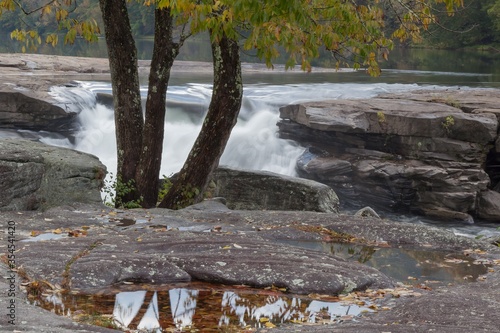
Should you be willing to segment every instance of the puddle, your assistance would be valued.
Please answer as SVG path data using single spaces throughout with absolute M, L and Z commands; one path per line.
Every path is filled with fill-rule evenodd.
M 379 248 L 349 244 L 339 243 L 307 241 L 284 241 L 285 244 L 321 251 L 336 255 L 350 261 L 356 261 L 375 268 L 398 281 L 408 284 L 437 284 L 460 283 L 475 281 L 481 276 L 488 272 L 488 265 L 475 263 L 474 259 L 464 255 L 439 251 L 418 250 L 397 248 Z
M 110 221 L 117 222 L 116 226 L 124 227 L 134 225 L 136 224 L 136 220 L 135 219 L 125 218 L 121 218 L 119 219 L 115 219 L 111 220 L 110 218 Z
M 49 240 L 53 240 L 58 239 L 65 238 L 69 237 L 65 234 L 60 233 L 58 234 L 54 233 L 50 232 L 52 233 L 43 233 L 36 236 L 21 240 L 21 242 L 35 242 Z
M 223 289 L 219 286 L 195 283 L 181 287 L 175 287 L 169 290 L 150 291 L 144 290 L 124 291 L 108 295 L 46 295 L 37 304 L 57 314 L 71 317 L 80 321 L 86 316 L 96 313 L 111 320 L 113 324 L 122 329 L 138 330 L 150 332 L 170 332 L 174 329 L 182 331 L 205 332 L 223 331 L 232 332 L 248 332 L 256 328 L 271 328 L 285 323 L 308 324 L 317 324 L 336 323 L 344 321 L 355 320 L 358 315 L 366 311 L 371 312 L 372 301 L 350 298 L 350 305 L 335 296 L 327 300 L 295 297 L 273 290 L 260 290 L 248 288 L 229 288 Z

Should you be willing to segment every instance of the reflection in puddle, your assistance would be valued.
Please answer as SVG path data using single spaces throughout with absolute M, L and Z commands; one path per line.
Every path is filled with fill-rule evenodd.
M 475 263 L 473 258 L 460 254 L 437 251 L 396 248 L 377 248 L 370 246 L 366 246 L 342 243 L 321 242 L 307 241 L 285 241 L 286 244 L 330 253 L 348 260 L 362 263 L 375 268 L 398 281 L 415 284 L 426 283 L 463 283 L 469 281 L 476 281 L 478 277 L 487 273 L 488 269 L 487 265 Z
M 58 233 L 60 234 L 58 234 L 50 232 L 51 233 L 45 233 L 37 235 L 37 236 L 21 240 L 21 242 L 36 242 L 41 241 L 59 239 L 68 237 L 67 236 L 67 234 Z
M 190 329 L 213 331 L 218 328 L 233 328 L 237 330 L 266 327 L 270 328 L 286 323 L 332 323 L 352 319 L 363 312 L 370 311 L 371 300 L 359 301 L 354 304 L 347 304 L 334 297 L 332 301 L 293 297 L 274 290 L 257 290 L 248 288 L 234 289 L 212 289 L 217 287 L 204 284 L 194 283 L 184 287 L 158 291 L 125 291 L 110 295 L 56 295 L 45 296 L 39 305 L 57 314 L 75 317 L 75 313 L 98 314 L 111 317 L 117 328 L 154 332 Z

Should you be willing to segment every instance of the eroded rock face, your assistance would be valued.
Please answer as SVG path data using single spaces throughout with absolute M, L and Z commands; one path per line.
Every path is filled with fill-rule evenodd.
M 75 124 L 77 113 L 68 111 L 59 106 L 57 101 L 53 99 L 47 94 L 40 92 L 33 92 L 24 90 L 20 91 L 9 91 L 4 87 L 2 87 L 3 91 L 0 91 L 0 127 L 6 129 L 22 129 L 38 131 L 47 131 L 63 133 L 70 132 L 75 128 Z
M 255 210 L 299 210 L 325 212 L 338 212 L 339 201 L 337 196 L 330 186 L 310 180 L 285 176 L 269 172 L 260 171 L 262 172 L 232 169 L 221 167 L 216 170 L 213 177 L 216 184 L 215 196 L 224 197 L 227 201 L 227 206 L 232 209 Z
M 381 98 L 358 100 L 336 100 L 285 106 L 280 109 L 281 120 L 278 125 L 282 137 L 296 140 L 311 147 L 299 160 L 297 166 L 301 176 L 331 185 L 348 206 L 360 207 L 370 205 L 382 209 L 420 213 L 445 219 L 457 219 L 472 222 L 471 214 L 478 216 L 478 203 L 479 194 L 496 185 L 500 178 L 491 164 L 500 161 L 497 141 L 498 117 L 500 94 L 495 90 L 476 91 L 468 90 L 449 90 L 386 95 Z
M 101 203 L 100 190 L 106 171 L 105 166 L 94 156 L 68 149 L 46 145 L 38 142 L 16 139 L 0 139 L 0 210 L 31 210 L 80 202 L 85 203 Z

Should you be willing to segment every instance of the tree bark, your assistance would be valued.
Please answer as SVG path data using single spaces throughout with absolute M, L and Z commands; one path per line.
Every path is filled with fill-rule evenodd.
M 200 133 L 183 167 L 171 188 L 159 206 L 165 208 L 179 209 L 202 200 L 212 172 L 217 166 L 229 138 L 232 129 L 236 123 L 241 105 L 243 90 L 239 52 L 239 47 L 237 41 L 224 37 L 212 37 L 212 49 L 214 68 L 214 78 L 212 99 Z
M 117 180 L 123 184 L 133 184 L 135 179 L 137 166 L 139 162 L 142 143 L 142 135 L 144 122 L 141 103 L 140 88 L 138 75 L 137 52 L 131 29 L 125 0 L 99 0 L 100 7 L 103 17 L 111 76 L 114 101 L 114 107 L 117 147 Z M 115 204 L 117 205 L 138 199 L 136 190 L 126 193 L 117 192 Z
M 141 204 L 144 208 L 148 208 L 156 206 L 158 198 L 158 191 L 159 175 L 161 164 L 163 145 L 165 116 L 166 110 L 166 95 L 171 68 L 179 50 L 179 44 L 173 42 L 173 18 L 170 14 L 170 8 L 155 9 L 155 25 L 154 46 L 149 77 L 149 85 L 146 103 L 145 121 L 140 161 L 137 170 L 136 178 L 138 191 L 142 197 Z

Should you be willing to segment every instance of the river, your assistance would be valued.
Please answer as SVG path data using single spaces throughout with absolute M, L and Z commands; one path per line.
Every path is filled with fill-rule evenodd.
M 310 73 L 303 73 L 297 70 L 286 73 L 281 72 L 253 73 L 244 76 L 244 99 L 240 117 L 221 160 L 221 164 L 247 169 L 266 170 L 289 175 L 295 175 L 295 161 L 305 148 L 294 142 L 277 138 L 278 107 L 282 105 L 313 100 L 368 98 L 383 93 L 409 91 L 423 88 L 432 89 L 443 89 L 459 86 L 463 89 L 474 88 L 495 88 L 500 86 L 500 62 L 489 53 L 445 51 L 441 50 L 399 49 L 394 51 L 390 61 L 382 63 L 383 71 L 380 77 L 372 78 L 363 71 L 343 70 L 336 72 L 314 71 Z M 109 171 L 114 174 L 116 169 L 116 146 L 112 108 L 100 102 L 98 94 L 111 94 L 110 82 L 79 82 L 77 87 L 54 87 L 51 94 L 62 102 L 70 104 L 79 112 L 80 129 L 72 141 L 51 133 L 34 133 L 22 134 L 38 137 L 45 143 L 73 148 L 96 155 L 107 166 Z M 168 104 L 161 175 L 169 176 L 180 169 L 197 135 L 211 96 L 211 76 L 194 74 L 173 75 L 168 92 Z M 89 45 L 81 41 L 71 47 L 68 54 L 78 56 L 105 56 L 105 46 L 102 40 L 96 45 Z M 209 54 L 206 43 L 196 41 L 187 45 L 179 60 L 208 60 Z M 141 58 L 148 58 L 152 44 L 149 39 L 139 42 Z M 476 235 L 484 232 L 483 228 L 472 228 L 459 225 L 457 231 Z M 40 52 L 58 54 L 61 50 L 44 47 Z M 141 90 L 145 98 L 147 87 L 142 85 Z M 317 63 L 326 63 L 326 59 L 319 59 Z M 2 51 L 7 51 L 4 44 Z M 247 56 L 246 60 L 254 59 Z

